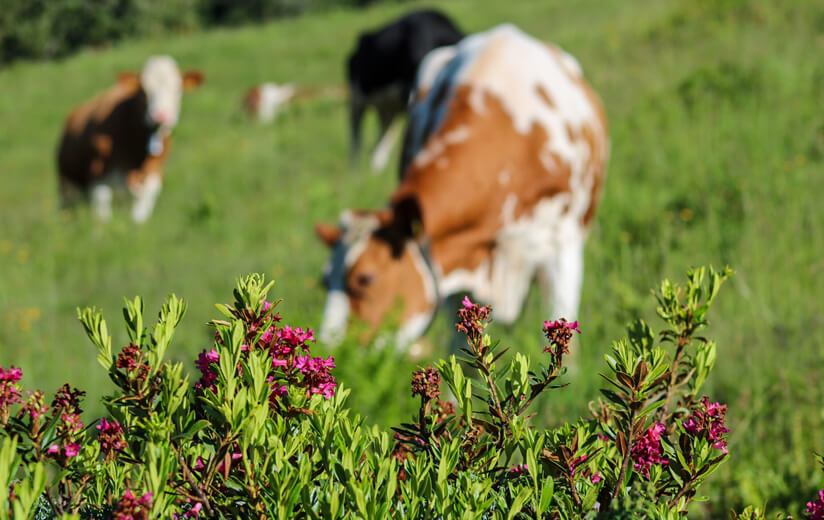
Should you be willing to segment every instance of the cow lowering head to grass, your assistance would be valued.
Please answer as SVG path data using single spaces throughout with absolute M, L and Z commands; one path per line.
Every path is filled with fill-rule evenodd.
M 351 313 L 377 328 L 397 301 L 401 303 L 399 346 L 423 335 L 439 304 L 448 296 L 468 294 L 494 307 L 497 322 L 511 323 L 518 317 L 533 277 L 538 276 L 553 316 L 576 319 L 583 275 L 583 248 L 603 184 L 608 152 L 607 122 L 600 101 L 583 78 L 578 61 L 555 46 L 540 42 L 507 24 L 467 38 L 453 47 L 433 51 L 421 64 L 404 146 L 401 183 L 385 210 L 343 213 L 338 226 L 318 224 L 315 231 L 333 251 L 325 272 L 328 294 L 320 338 L 333 343 L 344 334 Z
M 124 73 L 120 75 L 115 86 L 73 109 L 67 119 L 58 150 L 58 164 L 61 202 L 65 208 L 80 198 L 89 199 L 96 214 L 104 220 L 111 215 L 111 202 L 114 188 L 125 186 L 133 198 L 132 217 L 135 222 L 143 222 L 151 215 L 157 196 L 161 190 L 164 164 L 171 144 L 171 132 L 178 122 L 183 91 L 194 89 L 203 82 L 203 75 L 196 70 L 181 74 L 174 59 L 168 56 L 153 56 L 147 60 L 140 74 Z

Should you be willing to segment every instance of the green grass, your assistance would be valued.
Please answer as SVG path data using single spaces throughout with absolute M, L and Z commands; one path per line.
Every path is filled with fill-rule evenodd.
M 345 112 L 342 101 L 311 100 L 288 108 L 271 127 L 250 124 L 239 115 L 239 100 L 247 86 L 267 80 L 312 85 L 342 84 L 343 63 L 358 31 L 398 15 L 407 5 L 325 13 L 261 26 L 124 43 L 54 63 L 17 64 L 0 72 L 0 365 L 21 365 L 27 386 L 50 392 L 66 380 L 88 392 L 91 413 L 103 413 L 95 401 L 110 387 L 75 317 L 76 306 L 95 305 L 104 309 L 120 346 L 127 338 L 119 326 L 122 296 L 142 295 L 152 316 L 170 291 L 187 298 L 191 306 L 169 355 L 189 365 L 212 336 L 204 322 L 218 315 L 212 303 L 229 300 L 235 276 L 255 270 L 277 280 L 275 294 L 286 299 L 280 308 L 290 324 L 318 326 L 324 297 L 318 278 L 327 253 L 311 231 L 317 219 L 335 220 L 342 208 L 383 206 L 398 180 L 393 170 L 379 176 L 348 169 Z M 611 123 L 612 153 L 604 199 L 587 248 L 579 362 L 568 386 L 540 404 L 539 422 L 556 423 L 585 413 L 587 402 L 596 398 L 604 351 L 632 317 L 656 322 L 649 290 L 662 277 L 680 277 L 688 265 L 729 263 L 737 272 L 713 310 L 710 334 L 719 341 L 719 358 L 707 390 L 713 398 L 730 403 L 730 460 L 705 489 L 712 505 L 694 513 L 721 519 L 730 506 L 764 502 L 796 513 L 824 482 L 812 453 L 824 451 L 824 304 L 824 208 L 822 204 L 824 153 L 824 9 L 815 2 L 721 1 L 555 1 L 479 2 L 456 0 L 442 4 L 468 32 L 506 21 L 514 22 L 535 36 L 558 43 L 577 56 L 607 108 Z M 72 106 L 111 84 L 119 70 L 139 68 L 148 53 L 174 54 L 182 68 L 198 67 L 208 75 L 206 85 L 186 98 L 158 207 L 147 225 L 135 227 L 121 204 L 111 222 L 99 224 L 85 210 L 73 215 L 58 214 L 54 152 L 64 117 Z M 416 363 L 430 363 L 447 352 L 449 320 L 442 316 L 427 336 L 435 347 L 431 359 L 412 361 L 393 352 L 348 346 L 336 352 L 339 379 L 354 388 L 352 406 L 370 421 L 388 426 L 408 417 L 412 407 L 407 379 Z M 538 356 L 541 347 L 539 329 L 543 313 L 535 290 L 517 327 L 492 331 L 507 345 Z

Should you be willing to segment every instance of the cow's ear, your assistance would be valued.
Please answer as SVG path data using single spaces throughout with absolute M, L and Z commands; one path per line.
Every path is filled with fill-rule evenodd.
M 140 78 L 139 74 L 131 71 L 126 71 L 118 74 L 117 80 L 119 84 L 130 87 L 136 88 L 140 86 Z
M 339 227 L 322 222 L 318 222 L 315 226 L 315 231 L 320 240 L 325 243 L 329 247 L 334 247 L 340 239 L 341 235 L 341 231 Z
M 400 235 L 406 238 L 416 239 L 422 236 L 423 232 L 423 224 L 421 207 L 416 197 L 412 196 L 408 196 L 399 200 L 392 205 L 394 216 L 393 226 Z
M 205 76 L 201 71 L 194 69 L 185 72 L 183 76 L 183 85 L 184 91 L 189 91 L 193 90 L 202 84 L 205 80 Z

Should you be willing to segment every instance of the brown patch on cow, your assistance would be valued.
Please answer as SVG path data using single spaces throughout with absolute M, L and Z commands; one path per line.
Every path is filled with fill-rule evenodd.
M 261 96 L 261 91 L 260 87 L 255 87 L 248 90 L 246 94 L 243 99 L 243 106 L 249 116 L 253 117 L 257 116 L 260 104 Z
M 550 95 L 543 85 L 540 84 L 536 86 L 536 92 L 539 98 L 545 102 L 549 107 L 554 108 L 556 107 L 555 103 Z
M 449 169 L 457 174 L 445 175 L 437 168 L 437 159 L 426 163 L 413 162 L 408 169 L 404 181 L 393 197 L 393 201 L 416 194 L 420 203 L 425 233 L 431 240 L 432 255 L 446 274 L 457 268 L 474 269 L 488 258 L 494 246 L 496 236 L 503 225 L 501 211 L 508 196 L 513 193 L 517 198 L 513 217 L 519 218 L 529 211 L 541 200 L 569 190 L 570 168 L 557 154 L 552 158 L 556 166 L 549 171 L 540 159 L 549 138 L 545 129 L 534 124 L 527 135 L 518 132 L 500 100 L 487 92 L 483 93 L 483 114 L 475 112 L 470 103 L 471 87 L 461 86 L 456 89 L 447 109 L 448 116 L 432 140 L 462 127 L 473 129 L 468 139 L 445 146 L 440 156 L 449 160 Z M 499 184 L 498 175 L 502 170 L 511 174 L 505 190 Z

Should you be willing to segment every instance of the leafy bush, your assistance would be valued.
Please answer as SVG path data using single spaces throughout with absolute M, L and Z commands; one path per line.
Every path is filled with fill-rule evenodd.
M 88 308 L 78 314 L 117 390 L 103 402 L 110 414 L 87 428 L 80 419 L 83 392 L 64 385 L 47 406 L 43 392 L 21 392 L 21 369 L 0 370 L 0 491 L 0 519 L 13 518 L 379 518 L 683 518 L 705 479 L 728 458 L 724 406 L 699 395 L 715 360 L 716 344 L 698 333 L 707 326 L 706 313 L 730 271 L 690 270 L 686 284 L 661 284 L 658 313 L 666 324 L 657 337 L 644 321 L 636 321 L 606 355 L 604 400 L 594 404 L 592 417 L 541 432 L 530 426 L 531 404 L 542 393 L 563 388 L 564 360 L 579 323 L 562 320 L 544 323 L 546 357 L 537 364 L 518 352 L 504 364 L 504 350 L 485 333 L 492 310 L 465 299 L 456 325 L 468 338 L 463 359 L 452 358 L 412 374 L 411 391 L 421 402 L 414 421 L 394 427 L 394 435 L 370 426 L 346 408 L 347 391 L 333 377 L 334 359 L 311 356 L 312 331 L 286 325 L 267 295 L 272 285 L 256 274 L 239 280 L 232 305 L 217 305 L 225 318 L 212 321 L 216 340 L 195 361 L 201 377 L 191 386 L 182 366 L 164 359 L 187 305 L 172 295 L 163 306 L 155 326 L 145 328 L 141 298 L 126 302 L 124 313 L 130 343 L 115 353 L 102 313 Z M 824 511 L 824 495 L 821 505 L 808 504 L 811 518 L 820 519 Z M 750 509 L 733 518 L 763 518 L 761 511 Z M 442 400 L 442 380 L 454 399 Z
M 20 59 L 58 58 L 69 54 L 83 47 L 104 45 L 128 37 L 185 31 L 214 26 L 254 23 L 280 17 L 296 15 L 308 10 L 318 10 L 338 6 L 365 5 L 369 0 L 49 0 L 5 0 L 0 11 L 0 64 Z

